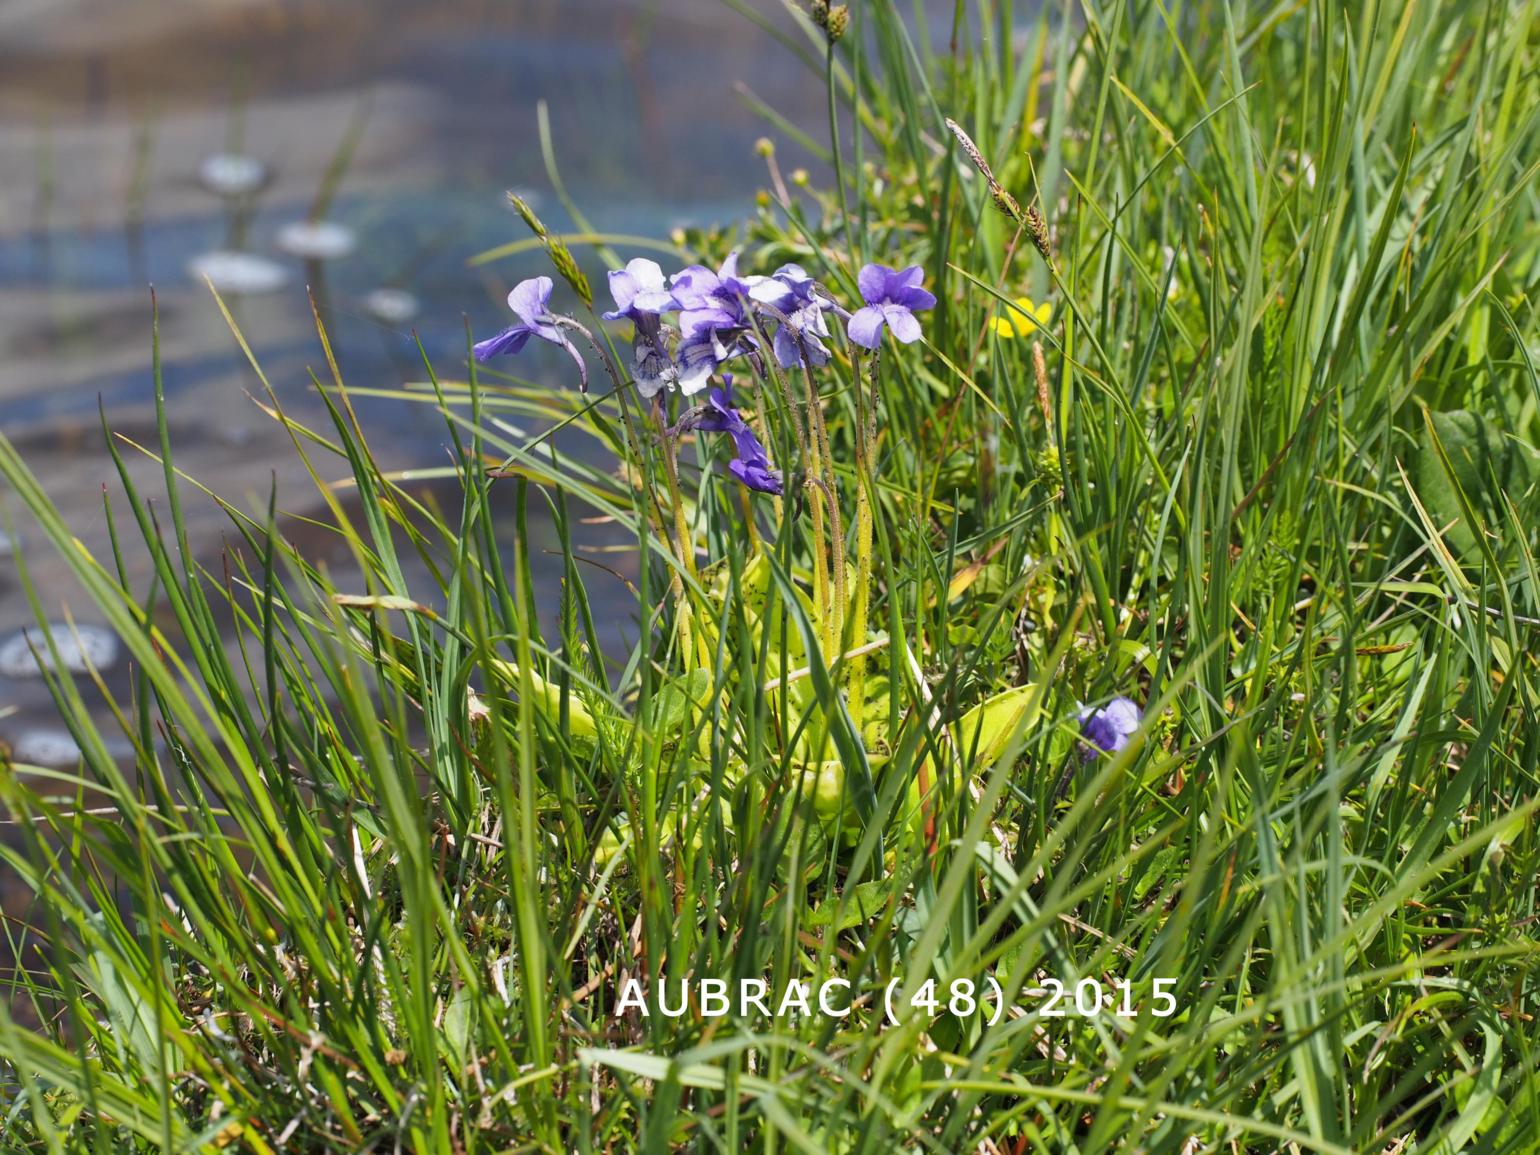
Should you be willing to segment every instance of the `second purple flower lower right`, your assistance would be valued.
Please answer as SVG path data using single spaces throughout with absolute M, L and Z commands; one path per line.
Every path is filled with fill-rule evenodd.
M 1138 729 L 1142 719 L 1142 709 L 1128 697 L 1114 697 L 1105 707 L 1082 709 L 1078 715 L 1082 733 L 1081 756 L 1083 761 L 1091 761 L 1100 753 L 1113 754 L 1125 748 Z

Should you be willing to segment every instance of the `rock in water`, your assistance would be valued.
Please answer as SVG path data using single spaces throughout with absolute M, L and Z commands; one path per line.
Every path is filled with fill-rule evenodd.
M 364 310 L 376 320 L 389 325 L 401 325 L 410 322 L 419 312 L 420 304 L 416 296 L 406 290 L 393 288 L 378 288 L 365 296 L 363 303 Z
M 208 157 L 200 164 L 198 172 L 200 182 L 211 192 L 227 197 L 238 197 L 254 192 L 265 184 L 268 178 L 268 167 L 255 157 L 231 153 L 218 153 Z
M 290 255 L 308 260 L 332 260 L 347 256 L 355 249 L 356 233 L 345 226 L 325 221 L 299 221 L 286 225 L 280 229 L 276 239 L 277 247 Z
M 77 765 L 81 758 L 81 751 L 73 736 L 65 729 L 32 729 L 21 732 L 10 744 L 13 761 L 53 768 L 65 768 Z
M 103 673 L 116 664 L 120 650 L 120 642 L 115 634 L 101 626 L 52 622 L 47 628 L 52 635 L 64 668 L 71 673 L 84 673 L 93 668 Z M 35 627 L 15 632 L 0 643 L 0 674 L 12 678 L 40 677 L 44 668 L 54 669 L 54 660 L 43 631 Z
M 187 271 L 195 281 L 209 281 L 218 292 L 226 294 L 260 294 L 273 292 L 283 287 L 288 281 L 288 272 L 278 263 L 253 254 L 235 251 L 220 250 L 199 255 L 188 262 Z

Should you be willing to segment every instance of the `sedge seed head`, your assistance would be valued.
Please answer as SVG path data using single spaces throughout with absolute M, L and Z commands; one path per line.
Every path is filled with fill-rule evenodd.
M 534 234 L 543 241 L 548 235 L 546 228 L 530 206 L 523 198 L 513 191 L 508 191 L 507 196 L 510 203 Z

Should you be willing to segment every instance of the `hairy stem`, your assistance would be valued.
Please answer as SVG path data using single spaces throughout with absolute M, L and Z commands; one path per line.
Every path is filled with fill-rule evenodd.
M 871 397 L 863 403 L 859 358 L 854 361 L 854 373 L 857 386 L 856 531 L 856 581 L 852 609 L 851 647 L 859 651 L 851 658 L 849 710 L 858 736 L 863 726 L 866 659 L 865 651 L 872 566 L 874 460 L 875 456 L 879 353 L 873 352 L 869 366 Z

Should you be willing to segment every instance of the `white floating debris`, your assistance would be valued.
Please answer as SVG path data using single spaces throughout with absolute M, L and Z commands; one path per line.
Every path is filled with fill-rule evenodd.
M 283 287 L 288 282 L 288 272 L 282 265 L 258 255 L 230 250 L 220 250 L 199 255 L 188 262 L 187 271 L 195 281 L 209 281 L 220 293 L 243 294 L 257 294 L 273 292 Z
M 420 310 L 420 303 L 417 297 L 406 290 L 391 288 L 379 288 L 368 293 L 364 299 L 363 306 L 366 312 L 375 319 L 385 324 L 396 325 L 404 324 L 416 317 Z
M 48 625 L 64 668 L 73 673 L 83 673 L 92 668 L 102 671 L 112 668 L 118 657 L 120 644 L 115 634 L 101 626 L 55 622 Z M 54 663 L 43 630 L 35 628 L 14 632 L 0 646 L 0 674 L 12 678 L 39 677 L 43 668 L 52 669 Z
M 329 260 L 342 258 L 350 254 L 356 246 L 356 234 L 351 228 L 328 221 L 300 221 L 291 223 L 280 229 L 276 239 L 277 247 L 290 255 L 309 260 Z
M 260 188 L 268 180 L 268 168 L 262 161 L 250 156 L 231 153 L 219 153 L 207 157 L 199 166 L 199 179 L 208 190 L 222 196 L 236 197 L 248 194 Z
M 33 729 L 23 731 L 10 743 L 12 759 L 17 762 L 53 768 L 66 768 L 76 766 L 81 758 L 81 749 L 69 731 L 50 729 Z

